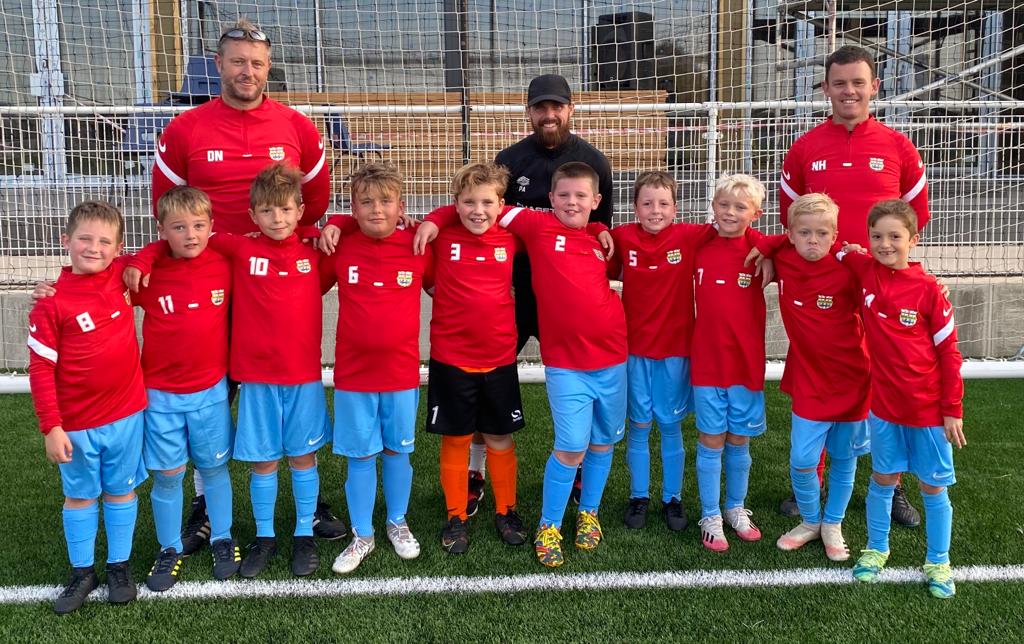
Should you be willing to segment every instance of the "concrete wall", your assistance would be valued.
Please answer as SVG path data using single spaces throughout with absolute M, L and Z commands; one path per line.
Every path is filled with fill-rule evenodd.
M 1018 354 L 1024 346 L 1024 278 L 951 278 L 946 280 L 951 290 L 951 299 L 955 307 L 960 349 L 966 358 L 1007 358 Z M 27 291 L 9 291 L 0 294 L 0 365 L 9 369 L 25 369 L 28 360 L 27 339 L 27 314 L 32 302 Z M 776 289 L 770 286 L 766 291 L 768 310 L 768 325 L 766 348 L 769 359 L 783 359 L 789 345 L 778 312 Z M 333 362 L 335 340 L 334 331 L 337 318 L 337 297 L 332 291 L 324 297 L 324 335 L 322 346 L 324 364 Z M 424 294 L 421 304 L 420 354 L 424 362 L 429 356 L 429 323 L 432 301 Z M 539 360 L 536 344 L 532 339 L 520 358 L 533 361 Z M 141 314 L 136 325 L 141 327 Z

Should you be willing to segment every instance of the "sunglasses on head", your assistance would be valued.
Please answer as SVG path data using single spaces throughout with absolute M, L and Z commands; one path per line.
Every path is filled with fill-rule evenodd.
M 221 43 L 224 39 L 249 40 L 259 42 L 264 42 L 270 45 L 271 41 L 265 32 L 255 29 L 249 30 L 238 28 L 234 28 L 223 33 L 220 39 Z

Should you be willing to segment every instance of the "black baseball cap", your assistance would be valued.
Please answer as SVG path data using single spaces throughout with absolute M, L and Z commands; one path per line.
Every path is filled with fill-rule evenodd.
M 528 107 L 543 101 L 552 101 L 564 104 L 572 103 L 571 91 L 567 81 L 563 76 L 556 74 L 546 74 L 534 78 L 529 84 L 527 102 Z

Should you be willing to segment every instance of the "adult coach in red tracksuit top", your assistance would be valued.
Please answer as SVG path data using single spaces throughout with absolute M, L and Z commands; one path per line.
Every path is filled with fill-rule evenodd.
M 221 96 L 173 118 L 162 134 L 157 145 L 153 170 L 152 198 L 154 214 L 160 197 L 174 185 L 188 185 L 204 191 L 211 199 L 215 231 L 242 234 L 259 231 L 248 214 L 250 185 L 257 174 L 271 163 L 283 162 L 298 167 L 303 173 L 302 193 L 304 212 L 300 226 L 313 226 L 326 211 L 330 195 L 330 167 L 327 163 L 323 139 L 311 120 L 297 111 L 264 95 L 271 64 L 271 42 L 267 35 L 246 19 L 241 19 L 221 35 L 215 60 L 221 81 Z M 191 515 L 182 536 L 185 555 L 200 549 L 209 535 L 201 477 L 196 475 L 197 497 L 192 502 Z M 320 502 L 314 520 L 314 533 L 322 538 L 337 539 L 345 535 L 345 526 L 330 513 L 329 506 Z
M 838 240 L 868 247 L 867 213 L 876 202 L 889 199 L 902 199 L 911 205 L 917 215 L 919 230 L 929 219 L 926 176 L 923 162 L 913 143 L 904 135 L 880 123 L 870 112 L 870 101 L 878 92 L 880 84 L 871 53 L 860 47 L 844 45 L 826 59 L 822 90 L 831 103 L 832 113 L 826 120 L 797 139 L 786 154 L 781 174 L 779 196 L 781 221 L 786 226 L 789 206 L 800 195 L 817 192 L 827 194 L 839 205 Z M 898 484 L 894 498 L 892 516 L 900 524 L 915 528 L 920 522 L 920 514 L 909 503 Z M 791 497 L 782 503 L 780 511 L 788 516 L 800 516 L 795 500 Z M 824 452 L 819 468 L 819 480 L 824 464 Z

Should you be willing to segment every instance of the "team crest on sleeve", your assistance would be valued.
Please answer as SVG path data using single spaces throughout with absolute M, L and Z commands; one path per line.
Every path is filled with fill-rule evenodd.
M 397 271 L 397 283 L 399 286 L 406 287 L 410 286 L 413 282 L 413 271 Z
M 917 322 L 918 312 L 914 310 L 901 308 L 899 319 L 901 324 L 908 327 L 914 326 Z
M 742 272 L 738 274 L 737 283 L 739 287 L 743 288 L 747 288 L 750 286 L 752 279 L 752 274 Z
M 304 258 L 296 261 L 296 269 L 301 273 L 309 273 L 311 270 L 311 264 L 309 260 Z
M 817 295 L 817 308 L 824 310 L 830 309 L 833 305 L 833 296 L 829 295 Z
M 224 289 L 214 289 L 210 291 L 211 295 L 211 303 L 217 306 L 223 304 L 225 297 L 225 293 Z
M 269 149 L 269 157 L 274 161 L 281 161 L 285 159 L 285 151 L 283 146 L 270 146 Z
M 507 251 L 505 247 L 494 247 L 494 256 L 495 260 L 499 262 L 503 262 L 507 261 Z
M 877 171 L 882 171 L 884 168 L 884 159 L 882 158 L 871 157 L 869 160 L 869 166 L 872 170 Z
M 605 257 L 603 253 L 600 249 L 596 248 L 592 249 L 596 257 L 601 261 L 605 261 Z
M 681 251 L 678 249 L 671 249 L 666 254 L 666 258 L 668 263 L 673 265 L 681 263 L 682 258 Z

